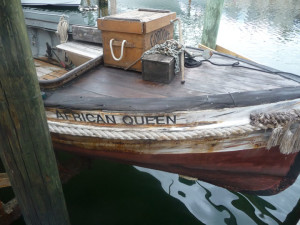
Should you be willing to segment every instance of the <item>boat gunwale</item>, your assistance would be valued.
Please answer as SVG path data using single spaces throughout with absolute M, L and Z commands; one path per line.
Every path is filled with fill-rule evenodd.
M 51 95 L 55 92 L 46 92 L 46 99 L 44 99 L 44 107 L 67 109 L 84 110 L 104 110 L 123 111 L 146 112 L 169 112 L 189 110 L 213 110 L 226 108 L 230 108 L 252 106 L 286 101 L 291 100 L 300 99 L 300 87 L 296 86 L 297 87 L 288 87 L 272 89 L 260 91 L 238 92 L 223 94 L 189 97 L 151 98 L 119 98 L 113 97 L 101 98 L 97 97 L 69 96 L 65 97 L 61 96 L 59 100 L 56 98 L 52 100 Z
M 103 55 L 101 55 L 88 61 L 77 67 L 72 70 L 69 71 L 62 76 L 61 77 L 49 80 L 39 80 L 39 84 L 41 89 L 43 90 L 47 90 L 56 88 L 60 87 L 65 84 L 73 80 L 77 77 L 79 77 L 79 76 L 100 64 L 103 63 Z

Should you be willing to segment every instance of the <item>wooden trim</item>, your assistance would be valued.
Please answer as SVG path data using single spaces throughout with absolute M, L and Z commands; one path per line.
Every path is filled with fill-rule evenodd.
M 72 28 L 72 36 L 74 40 L 89 42 L 100 44 L 102 43 L 101 31 L 96 27 L 92 27 L 79 25 L 73 25 Z
M 215 50 L 208 47 L 202 44 L 199 44 L 198 47 L 202 49 L 206 49 L 210 50 L 214 52 L 217 52 L 226 54 L 236 57 L 251 61 L 251 60 L 243 56 L 238 54 L 223 47 L 218 45 L 216 45 L 216 49 Z
M 97 20 L 98 28 L 98 29 L 108 31 L 121 32 L 128 33 L 143 34 L 143 23 L 142 23 L 139 21 L 128 21 L 122 20 L 122 26 L 120 26 L 120 21 L 110 19 L 106 19 L 100 18 Z
M 48 93 L 49 98 L 45 99 L 44 103 L 46 107 L 52 107 L 85 110 L 93 110 L 97 109 L 102 110 L 128 111 L 137 112 L 168 112 L 190 110 L 190 109 L 197 110 L 218 109 L 251 106 L 272 103 L 289 100 L 300 99 L 300 87 L 289 87 L 287 88 L 282 88 L 259 91 L 241 92 L 213 95 L 179 98 L 113 98 L 111 97 L 105 98 L 75 96 L 59 96 L 59 98 L 51 98 L 51 93 Z
M 144 33 L 149 33 L 155 30 L 157 30 L 170 24 L 172 20 L 176 19 L 176 13 L 169 13 L 169 15 L 166 15 L 163 19 L 163 21 L 161 17 L 160 17 L 154 20 L 152 20 L 146 23 L 144 23 Z
M 103 55 L 102 55 L 98 57 L 90 60 L 83 64 L 70 71 L 62 76 L 58 78 L 49 80 L 39 80 L 39 84 L 41 89 L 43 90 L 47 90 L 57 88 L 65 84 L 78 77 L 89 70 L 102 63 L 103 63 Z

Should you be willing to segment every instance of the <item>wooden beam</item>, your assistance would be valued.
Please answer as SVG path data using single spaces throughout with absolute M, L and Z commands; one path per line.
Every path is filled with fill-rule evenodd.
M 251 61 L 253 61 L 249 59 L 232 51 L 230 51 L 230 50 L 218 45 L 216 45 L 215 49 L 212 49 L 205 46 L 201 44 L 199 44 L 198 47 L 202 49 L 207 49 L 213 51 L 220 52 L 218 53 L 223 53 L 236 57 L 247 60 Z
M 70 225 L 58 172 L 57 166 L 49 132 L 39 86 L 31 52 L 20 1 L 0 0 L 0 83 L 0 156 L 13 188 L 25 221 L 29 225 Z
M 0 173 L 0 188 L 8 187 L 11 186 L 9 179 L 6 173 Z
M 207 0 L 205 12 L 204 22 L 203 29 L 201 44 L 202 44 L 212 49 L 215 49 L 219 26 L 223 7 L 224 1 L 225 0 Z

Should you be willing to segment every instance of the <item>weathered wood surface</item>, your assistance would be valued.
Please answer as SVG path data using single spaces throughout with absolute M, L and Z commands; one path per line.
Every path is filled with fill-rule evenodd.
M 207 0 L 206 4 L 204 21 L 202 37 L 201 43 L 206 46 L 212 49 L 215 49 L 216 45 L 216 43 L 221 17 L 224 1 L 225 0 Z
M 60 77 L 55 79 L 47 80 L 39 80 L 39 84 L 41 89 L 48 89 L 46 90 L 57 88 L 62 86 L 63 85 L 80 76 L 86 72 L 92 69 L 98 65 L 103 63 L 103 57 L 102 55 L 98 57 L 97 58 L 91 59 L 88 61 L 72 70 L 71 70 L 64 74 Z
M 100 44 L 102 43 L 101 31 L 95 27 L 82 26 L 78 25 L 73 25 L 72 28 L 72 36 L 74 40 L 81 41 L 90 42 Z
M 153 55 L 147 55 L 143 56 L 142 61 L 142 74 L 143 80 L 156 82 L 163 83 L 170 83 L 173 79 L 175 75 L 175 61 L 173 57 L 163 55 L 159 54 L 155 54 Z
M 169 25 L 176 17 L 176 13 L 172 12 L 162 11 L 151 11 L 135 10 L 102 18 L 98 19 L 98 28 L 101 30 L 120 32 L 128 33 L 141 34 L 149 33 L 162 27 Z
M 209 129 L 221 127 L 240 126 L 250 123 L 249 115 L 252 113 L 258 113 L 262 112 L 267 113 L 289 110 L 300 110 L 300 106 L 299 105 L 300 99 L 252 106 L 234 107 L 226 107 L 222 109 L 208 110 L 202 109 L 176 110 L 167 113 L 163 111 L 147 112 L 131 110 L 121 111 L 123 110 L 89 110 L 85 109 L 81 110 L 76 110 L 68 107 L 46 108 L 47 118 L 50 120 L 64 122 L 71 122 L 75 124 L 82 124 L 94 126 L 119 127 L 131 129 L 137 129 L 148 128 L 149 132 L 151 128 L 156 129 L 165 127 L 170 128 L 170 126 L 177 127 L 176 131 L 191 130 L 194 126 L 198 129 Z M 250 146 L 240 146 L 239 149 L 250 148 L 254 145 L 250 144 Z M 206 148 L 202 148 L 202 152 L 206 151 Z M 128 122 L 127 120 L 132 121 L 134 122 Z M 219 148 L 224 150 L 224 147 Z M 261 136 L 257 141 L 262 138 Z
M 216 66 L 212 65 L 208 62 L 203 62 L 203 65 L 197 68 L 189 69 L 185 69 L 185 84 L 181 85 L 179 76 L 175 76 L 174 80 L 168 85 L 144 81 L 139 73 L 104 67 L 100 66 L 95 70 L 86 73 L 84 77 L 80 78 L 74 82 L 62 89 L 57 90 L 45 100 L 45 105 L 53 107 L 67 107 L 75 109 L 104 109 L 146 111 L 158 111 L 165 112 L 190 108 L 211 109 L 229 107 L 243 106 L 269 103 L 298 98 L 300 97 L 300 92 L 299 83 L 276 74 L 264 73 L 243 68 L 239 68 L 228 66 Z M 220 56 L 215 54 L 210 60 L 215 63 L 230 64 L 237 62 L 237 59 Z M 240 65 L 255 68 L 260 68 L 240 61 Z
M 80 42 L 76 41 L 70 41 L 65 43 L 64 43 L 57 46 L 56 47 L 67 52 L 73 53 L 79 56 L 83 56 L 89 59 L 97 58 L 103 54 L 103 50 L 101 46 L 100 45 L 85 43 Z
M 105 65 L 112 66 L 120 68 L 127 68 L 131 65 L 130 69 L 142 72 L 142 68 L 141 61 L 136 62 L 141 57 L 144 52 L 152 47 L 157 44 L 160 44 L 168 40 L 173 38 L 173 23 L 152 32 L 143 34 L 128 33 L 102 30 L 104 61 Z M 114 55 L 118 58 L 121 54 L 121 48 L 119 43 L 125 40 L 127 41 L 124 47 L 124 57 L 119 61 L 115 61 L 111 55 L 110 44 L 111 39 L 117 40 L 112 43 Z
M 8 175 L 22 212 L 24 218 L 27 224 L 34 225 L 68 225 L 69 221 L 61 185 L 59 177 L 44 110 L 37 78 L 35 71 L 23 14 L 21 5 L 19 1 L 0 0 L 0 28 L 1 32 L 0 37 L 0 80 L 1 84 L 0 89 L 0 111 L 1 115 L 0 122 L 0 141 L 1 145 L 0 156 Z
M 94 143 L 91 137 L 86 140 L 74 140 L 77 137 L 64 136 L 52 134 L 55 148 L 74 153 L 111 160 L 134 165 L 161 170 L 197 178 L 204 181 L 236 191 L 248 192 L 263 195 L 270 195 L 275 194 L 283 190 L 292 184 L 299 174 L 300 154 L 296 153 L 288 155 L 282 155 L 277 147 L 270 150 L 263 149 L 253 149 L 238 151 L 234 151 L 219 153 L 203 153 L 193 154 L 189 153 L 167 154 L 160 154 L 138 153 L 123 151 L 123 144 L 117 143 L 113 144 L 109 141 L 108 146 L 114 146 L 115 150 L 111 151 L 104 150 L 100 151 L 95 150 L 95 146 L 91 149 L 87 148 L 83 149 L 81 143 L 83 141 L 90 144 Z M 73 139 L 75 145 L 70 146 L 67 142 Z M 149 142 L 140 144 L 140 148 L 146 146 Z
M 215 49 L 212 49 L 208 47 L 203 45 L 204 44 L 199 44 L 198 47 L 202 49 L 206 49 L 210 50 L 214 52 L 217 52 L 227 54 L 232 56 L 237 57 L 241 59 L 244 59 L 249 61 L 251 60 L 247 58 L 234 52 L 219 45 L 216 45 Z
M 37 75 L 39 80 L 49 80 L 56 79 L 62 76 L 69 71 L 63 68 L 47 62 L 35 59 L 34 62 L 36 70 Z
M 157 44 L 160 44 L 168 40 L 173 38 L 173 24 L 170 22 L 176 18 L 176 13 L 171 12 L 149 11 L 136 10 L 128 12 L 97 19 L 98 21 L 98 27 L 102 32 L 102 37 L 104 56 L 104 61 L 105 65 L 139 71 L 142 72 L 142 67 L 140 58 L 145 51 Z M 121 47 L 114 45 L 115 41 L 120 42 L 126 40 L 126 44 L 124 46 L 124 57 L 117 61 L 112 57 L 110 46 L 111 39 L 115 40 L 113 44 L 113 53 L 118 59 L 121 54 Z
M 11 186 L 9 179 L 6 173 L 0 173 L 0 188 L 8 187 Z
M 88 43 L 84 43 L 77 41 L 69 41 L 69 42 L 57 45 L 57 48 L 66 52 L 69 58 L 76 67 L 78 67 L 92 59 L 98 58 L 99 57 L 103 55 L 103 51 L 102 47 L 98 44 Z

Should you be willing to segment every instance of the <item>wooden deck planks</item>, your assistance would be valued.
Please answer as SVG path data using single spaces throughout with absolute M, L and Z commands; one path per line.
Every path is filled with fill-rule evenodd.
M 214 66 L 206 65 L 207 66 L 191 69 L 186 69 L 186 83 L 183 85 L 180 84 L 180 76 L 176 77 L 170 85 L 144 81 L 143 81 L 140 73 L 127 71 L 119 69 L 100 66 L 94 70 L 89 72 L 70 85 L 68 92 L 78 95 L 77 94 L 84 90 L 84 95 L 89 92 L 93 95 L 99 95 L 99 97 L 116 97 L 139 98 L 152 98 L 175 97 L 183 97 L 207 95 L 219 94 L 270 89 L 292 86 L 300 86 L 297 82 L 285 79 L 277 75 L 264 74 L 251 71 L 252 72 L 245 71 L 241 68 L 233 68 L 236 72 L 232 72 L 232 68 L 214 68 Z M 259 76 L 259 79 L 254 78 L 253 75 Z
M 8 187 L 11 186 L 9 179 L 6 173 L 0 173 L 0 188 Z
M 85 96 L 91 96 L 121 98 L 154 98 L 177 97 L 185 97 L 209 95 L 230 93 L 239 92 L 266 90 L 287 87 L 299 86 L 298 82 L 287 79 L 279 75 L 260 72 L 251 70 L 244 68 L 238 68 L 230 66 L 219 66 L 213 65 L 208 62 L 203 62 L 202 66 L 195 68 L 185 68 L 185 75 L 186 81 L 184 85 L 180 84 L 181 79 L 180 75 L 175 76 L 174 80 L 169 84 L 164 84 L 146 81 L 143 81 L 141 73 L 130 71 L 125 71 L 121 69 L 100 66 L 88 72 L 70 84 L 63 90 L 58 91 L 58 93 L 76 96 L 80 95 Z M 231 64 L 238 61 L 235 59 L 228 58 L 217 55 L 214 55 L 210 60 L 215 63 L 224 64 Z M 240 65 L 254 68 L 254 66 L 241 62 Z M 43 77 L 46 79 L 51 79 L 53 72 Z
M 36 68 L 36 72 L 39 80 L 50 80 L 61 77 L 62 76 L 69 71 L 61 67 L 36 59 L 34 59 L 34 63 Z

